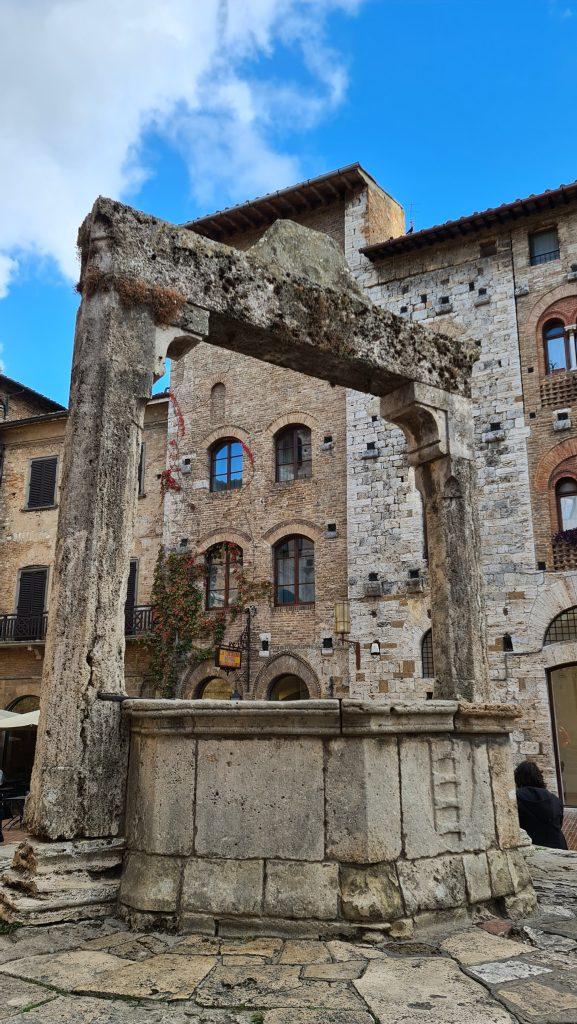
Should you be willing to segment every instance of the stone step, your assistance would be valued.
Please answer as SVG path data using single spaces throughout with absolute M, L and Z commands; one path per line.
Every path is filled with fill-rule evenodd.
M 81 865 L 83 870 L 106 871 L 122 863 L 124 839 L 122 838 L 86 840 L 53 843 L 31 840 L 21 843 L 14 849 L 12 863 L 15 870 L 25 870 L 33 874 L 75 871 Z

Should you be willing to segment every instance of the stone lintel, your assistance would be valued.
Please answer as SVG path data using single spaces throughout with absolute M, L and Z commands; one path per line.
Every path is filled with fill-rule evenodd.
M 466 339 L 457 340 L 408 322 L 378 307 L 358 291 L 353 278 L 337 287 L 335 275 L 326 273 L 315 281 L 307 270 L 306 250 L 310 246 L 312 257 L 319 249 L 319 233 L 293 224 L 293 245 L 306 254 L 290 271 L 274 259 L 274 246 L 266 253 L 266 238 L 251 253 L 237 250 L 135 210 L 120 203 L 100 197 L 80 230 L 79 241 L 82 252 L 81 287 L 93 268 L 110 280 L 126 281 L 182 297 L 185 303 L 172 326 L 186 326 L 188 303 L 209 312 L 211 343 L 324 379 L 332 383 L 379 395 L 389 393 L 412 379 L 462 395 L 470 394 L 470 370 L 478 354 L 476 345 Z
M 456 701 L 396 702 L 365 701 L 352 699 L 342 699 L 342 735 L 369 735 L 377 733 L 433 733 L 453 731 L 454 716 L 458 706 Z
M 516 723 L 521 714 L 520 708 L 512 705 L 483 703 L 479 704 L 460 702 L 455 719 L 455 731 L 462 733 L 502 733 L 507 734 L 516 728 Z

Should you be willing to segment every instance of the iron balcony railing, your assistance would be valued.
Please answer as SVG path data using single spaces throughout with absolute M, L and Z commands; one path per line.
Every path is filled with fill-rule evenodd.
M 0 643 L 45 641 L 48 615 L 45 611 L 43 614 L 28 615 L 16 613 L 0 614 Z M 153 608 L 149 606 L 137 606 L 125 612 L 125 635 L 130 638 L 145 635 L 151 632 L 153 623 Z
M 125 635 L 128 637 L 136 637 L 148 634 L 152 631 L 154 610 L 152 606 L 137 606 L 125 610 Z
M 531 265 L 537 265 L 550 262 L 558 259 L 560 255 L 560 250 L 558 248 L 548 252 L 531 255 L 530 261 Z
M 15 613 L 11 614 L 0 614 L 0 643 L 44 641 L 46 635 L 47 613 L 33 614 L 24 614 Z

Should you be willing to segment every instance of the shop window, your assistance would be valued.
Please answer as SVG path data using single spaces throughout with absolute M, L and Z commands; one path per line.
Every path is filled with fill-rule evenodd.
M 226 608 L 237 600 L 238 593 L 235 569 L 242 567 L 243 555 L 242 549 L 236 545 L 224 542 L 211 547 L 206 554 L 206 609 Z
M 311 477 L 312 472 L 312 453 L 311 432 L 309 428 L 296 424 L 285 429 L 277 435 L 275 445 L 276 467 L 276 482 L 282 482 Z
M 229 680 L 218 677 L 211 677 L 201 683 L 197 691 L 198 699 L 215 700 L 230 700 L 232 696 L 233 690 L 232 684 Z
M 297 675 L 287 674 L 278 677 L 271 685 L 269 691 L 269 700 L 280 701 L 307 700 L 310 696 L 308 689 L 304 682 Z
M 236 489 L 242 487 L 243 469 L 243 447 L 241 442 L 235 439 L 218 440 L 211 450 L 211 491 L 216 492 Z
M 292 536 L 279 541 L 274 549 L 275 583 L 275 605 L 302 605 L 313 604 L 315 600 L 315 569 L 314 542 L 303 536 Z

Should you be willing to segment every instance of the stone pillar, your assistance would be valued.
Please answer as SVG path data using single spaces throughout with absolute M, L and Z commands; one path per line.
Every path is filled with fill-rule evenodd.
M 127 739 L 118 704 L 96 700 L 97 691 L 124 693 L 124 609 L 134 520 L 138 463 L 145 407 L 153 381 L 155 361 L 155 325 L 146 308 L 123 308 L 115 291 L 108 290 L 83 299 L 77 319 L 69 412 L 64 448 L 56 554 L 52 576 L 37 746 L 27 817 L 28 826 L 36 836 L 51 839 L 115 835 L 119 831 L 123 805 L 127 755 Z
M 488 699 L 488 671 L 483 590 L 484 586 L 476 498 L 472 408 L 469 400 L 426 385 L 415 383 L 404 386 L 381 400 L 381 415 L 402 429 L 407 439 L 409 463 L 415 468 L 416 484 L 423 498 L 427 529 L 433 647 L 437 697 L 481 702 Z

